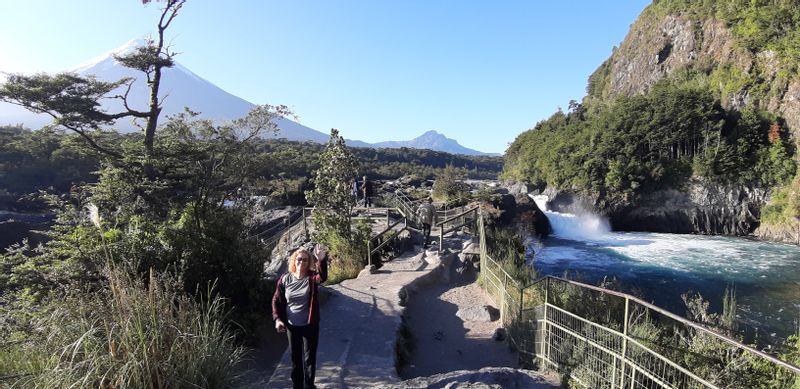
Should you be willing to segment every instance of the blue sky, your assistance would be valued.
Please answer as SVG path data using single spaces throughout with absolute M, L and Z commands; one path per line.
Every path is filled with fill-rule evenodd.
M 407 0 L 230 1 L 190 0 L 167 33 L 181 64 L 229 92 L 256 104 L 287 104 L 299 116 L 300 123 L 326 133 L 332 127 L 339 128 L 345 137 L 369 142 L 410 139 L 433 129 L 459 141 L 462 145 L 485 152 L 503 152 L 518 134 L 585 95 L 586 79 L 623 39 L 630 25 L 650 1 L 535 1 Z M 153 33 L 161 3 L 154 2 L 146 6 L 135 0 L 25 1 L 2 0 L 0 19 L 0 72 L 55 72 L 70 68 L 132 40 Z

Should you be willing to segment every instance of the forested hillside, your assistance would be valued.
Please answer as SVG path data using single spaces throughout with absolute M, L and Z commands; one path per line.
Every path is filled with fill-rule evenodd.
M 800 1 L 704 1 L 666 0 L 655 2 L 644 10 L 622 43 L 588 80 L 587 95 L 582 102 L 571 101 L 567 112 L 557 112 L 517 138 L 507 151 L 503 177 L 532 183 L 539 187 L 580 194 L 592 200 L 597 210 L 615 217 L 652 201 L 658 193 L 675 190 L 685 193 L 696 192 L 698 187 L 728 193 L 735 188 L 766 189 L 773 202 L 762 211 L 763 200 L 755 196 L 750 199 L 757 205 L 739 213 L 763 213 L 762 218 L 772 224 L 792 223 L 798 209 L 791 183 L 796 171 L 795 154 L 797 134 L 800 129 L 800 81 L 797 61 L 800 56 Z M 757 226 L 757 222 L 740 229 L 708 230 L 696 226 L 692 232 L 711 233 L 749 233 Z M 713 209 L 692 210 L 689 218 L 697 218 L 697 212 L 724 213 L 721 209 L 734 204 L 712 204 Z
M 77 135 L 49 129 L 34 131 L 18 126 L 0 127 L 0 193 L 20 195 L 42 190 L 58 193 L 66 193 L 73 184 L 95 182 L 98 178 L 94 172 L 101 168 L 97 153 L 86 147 Z M 393 179 L 407 175 L 412 175 L 420 179 L 432 179 L 450 164 L 466 177 L 480 179 L 495 179 L 501 170 L 503 161 L 501 157 L 455 155 L 436 151 L 405 148 L 392 149 L 350 148 L 360 164 L 360 174 L 375 179 Z M 248 191 L 253 194 L 267 194 L 273 185 L 282 185 L 288 180 L 304 180 L 311 177 L 311 172 L 318 168 L 318 157 L 324 148 L 324 144 L 279 140 L 253 140 L 256 158 L 255 176 L 262 179 L 249 184 Z M 105 140 L 110 144 L 120 144 L 125 140 L 135 139 L 137 135 L 105 134 Z

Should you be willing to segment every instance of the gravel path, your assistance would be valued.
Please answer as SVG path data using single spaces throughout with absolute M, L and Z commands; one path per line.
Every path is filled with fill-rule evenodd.
M 475 273 L 470 271 L 462 275 L 455 272 L 456 266 L 451 266 L 451 283 L 443 285 L 433 285 L 419 290 L 411 297 L 404 316 L 409 329 L 413 336 L 413 347 L 409 363 L 399 372 L 403 380 L 458 370 L 476 370 L 486 367 L 518 367 L 517 354 L 511 351 L 506 343 L 493 340 L 491 335 L 499 325 L 498 321 L 488 322 L 464 321 L 457 317 L 456 313 L 459 309 L 473 306 L 494 305 L 475 281 Z

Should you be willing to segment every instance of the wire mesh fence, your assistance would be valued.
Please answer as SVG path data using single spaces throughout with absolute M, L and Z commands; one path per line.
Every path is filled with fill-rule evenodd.
M 592 388 L 800 388 L 800 368 L 739 342 L 723 329 L 714 329 L 698 324 L 629 295 L 603 288 L 555 277 L 543 277 L 527 285 L 522 285 L 488 254 L 483 219 L 478 219 L 481 250 L 481 265 L 480 284 L 500 308 L 502 325 L 508 330 L 509 340 L 519 353 L 523 367 L 545 366 L 557 370 L 566 377 L 573 386 Z

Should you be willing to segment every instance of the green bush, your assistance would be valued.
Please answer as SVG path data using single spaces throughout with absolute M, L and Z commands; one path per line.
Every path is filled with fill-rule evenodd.
M 349 234 L 343 235 L 335 230 L 329 230 L 319 236 L 320 240 L 328 245 L 332 259 L 330 264 L 327 284 L 336 284 L 347 279 L 355 278 L 367 263 L 367 243 L 370 239 L 372 230 L 371 224 L 364 220 L 358 220 L 353 225 Z
M 463 180 L 464 176 L 463 172 L 451 165 L 447 165 L 444 170 L 437 174 L 432 190 L 432 196 L 436 201 L 445 202 L 451 202 L 460 200 L 469 196 L 469 187 Z
M 511 228 L 496 226 L 488 226 L 485 228 L 487 247 L 487 253 L 511 276 L 517 281 L 523 285 L 528 285 L 537 278 L 536 273 L 532 265 L 526 262 L 526 248 L 522 243 L 516 233 Z
M 237 365 L 243 356 L 243 349 L 236 344 L 229 327 L 228 314 L 222 299 L 209 290 L 209 299 L 197 302 L 185 294 L 179 281 L 172 276 L 151 274 L 146 282 L 114 267 L 110 267 L 104 272 L 108 282 L 102 290 L 73 292 L 58 300 L 52 300 L 45 316 L 36 323 L 36 338 L 0 352 L 0 360 L 7 360 L 20 353 L 27 355 L 29 366 L 20 366 L 21 372 L 32 374 L 20 377 L 14 385 L 18 387 L 53 388 L 78 387 L 129 388 L 189 388 L 198 387 L 217 388 L 234 387 L 237 377 Z

